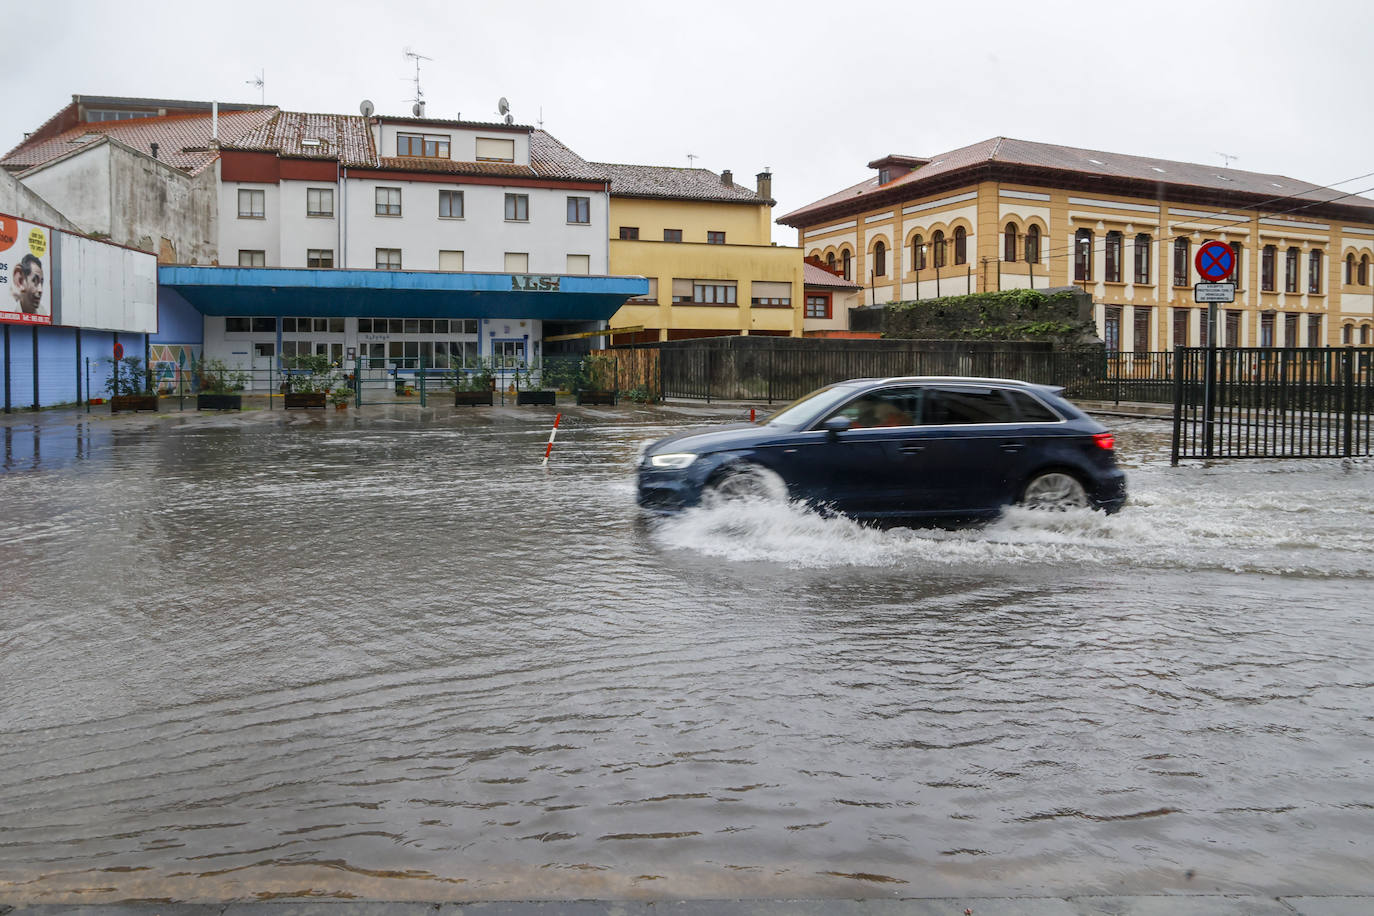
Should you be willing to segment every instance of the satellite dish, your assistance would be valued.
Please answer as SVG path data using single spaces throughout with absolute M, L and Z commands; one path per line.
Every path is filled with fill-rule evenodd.
M 363 99 L 360 104 L 359 109 L 363 117 L 367 118 L 372 116 L 375 110 L 373 102 L 367 99 Z
M 514 119 L 512 114 L 506 114 L 504 120 L 507 125 L 513 124 Z
M 422 117 L 424 112 L 423 103 L 417 102 L 412 106 L 412 112 L 415 117 Z
M 505 97 L 500 97 L 498 104 L 498 110 L 501 115 L 505 115 L 509 113 L 510 107 L 508 101 Z

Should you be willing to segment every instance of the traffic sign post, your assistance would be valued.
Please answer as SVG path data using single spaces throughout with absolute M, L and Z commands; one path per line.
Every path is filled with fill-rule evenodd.
M 1204 454 L 1211 456 L 1212 450 L 1215 397 L 1217 314 L 1217 302 L 1234 302 L 1235 284 L 1224 282 L 1237 267 L 1234 250 L 1225 243 L 1214 240 L 1201 245 L 1195 257 L 1195 267 L 1203 281 L 1194 286 L 1195 301 L 1199 303 L 1207 302 L 1208 340 L 1205 372 L 1203 446 Z

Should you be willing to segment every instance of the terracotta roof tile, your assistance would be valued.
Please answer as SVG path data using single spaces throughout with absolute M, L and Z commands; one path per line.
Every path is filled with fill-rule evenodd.
M 612 196 L 731 202 L 765 204 L 770 203 L 754 191 L 738 184 L 725 185 L 720 175 L 705 169 L 604 163 L 590 163 L 610 178 Z
M 365 119 L 357 115 L 341 115 L 278 111 L 269 121 L 229 142 L 222 143 L 223 148 L 248 151 L 276 152 L 286 157 L 337 160 L 347 167 L 373 166 L 376 161 L 371 134 Z M 319 145 L 307 145 L 302 142 L 309 139 L 320 140 Z
M 16 171 L 36 167 L 73 151 L 92 137 L 107 136 L 140 151 L 149 152 L 151 143 L 159 144 L 158 157 L 168 164 L 195 175 L 214 161 L 218 154 L 208 148 L 212 131 L 212 117 L 209 113 L 155 117 L 116 121 L 84 123 L 51 138 L 28 144 L 22 144 L 0 162 L 5 168 Z M 221 143 L 225 143 L 259 127 L 273 117 L 277 109 L 262 109 L 220 113 L 218 127 Z
M 583 159 L 550 134 L 542 130 L 534 130 L 530 136 L 530 161 L 536 172 L 542 177 L 552 178 L 556 177 L 600 181 L 606 181 L 608 176 L 604 170 Z
M 803 273 L 804 285 L 808 287 L 817 287 L 847 289 L 860 289 L 860 285 L 852 281 L 847 280 L 813 264 L 804 262 L 804 269 Z

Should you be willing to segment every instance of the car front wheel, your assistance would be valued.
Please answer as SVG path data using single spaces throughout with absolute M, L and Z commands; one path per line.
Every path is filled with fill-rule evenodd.
M 756 464 L 742 464 L 725 469 L 714 478 L 707 487 L 705 495 L 708 502 L 725 502 L 745 500 L 768 501 L 785 501 L 788 496 L 786 484 L 777 473 Z
M 1064 472 L 1048 472 L 1036 476 L 1028 482 L 1023 492 L 1020 505 L 1030 509 L 1052 511 L 1059 511 L 1090 507 L 1091 503 L 1081 482 L 1073 476 Z

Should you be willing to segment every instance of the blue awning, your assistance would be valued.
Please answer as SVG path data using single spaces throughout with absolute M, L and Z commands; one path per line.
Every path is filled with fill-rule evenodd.
M 230 316 L 381 317 L 535 319 L 559 321 L 606 321 L 630 298 L 648 295 L 648 281 L 641 277 L 562 275 L 526 275 L 350 269 L 301 269 L 170 265 L 158 267 L 159 285 L 175 290 L 204 315 Z

